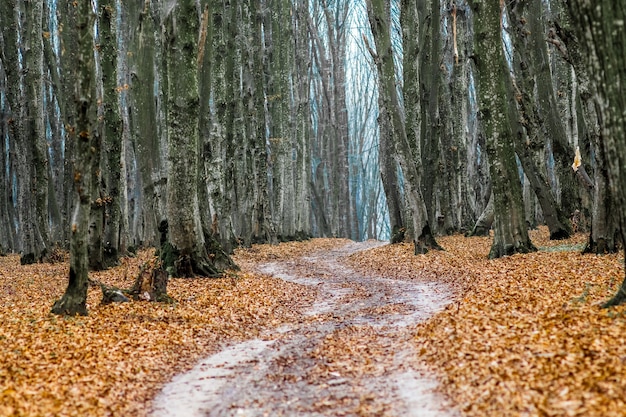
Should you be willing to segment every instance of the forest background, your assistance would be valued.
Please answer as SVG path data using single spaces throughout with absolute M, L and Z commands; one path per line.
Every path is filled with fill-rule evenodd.
M 77 385 L 60 383 L 80 373 L 86 388 L 95 377 L 78 364 L 101 360 L 94 345 L 121 337 L 99 338 L 117 317 L 121 333 L 132 336 L 159 307 L 133 302 L 83 318 L 60 320 L 42 313 L 40 299 L 25 297 L 14 288 L 36 288 L 46 301 L 56 292 L 59 272 L 41 261 L 55 261 L 60 249 L 70 249 L 69 287 L 52 309 L 61 314 L 87 314 L 87 270 L 102 270 L 123 262 L 140 247 L 160 247 L 165 275 L 218 275 L 233 265 L 230 254 L 236 246 L 320 236 L 409 241 L 415 254 L 452 245 L 462 249 L 410 258 L 422 272 L 442 257 L 469 274 L 466 297 L 420 330 L 427 360 L 448 369 L 447 393 L 468 405 L 464 412 L 482 415 L 484 402 L 497 411 L 501 400 L 530 384 L 527 369 L 539 370 L 530 396 L 506 402 L 522 414 L 532 401 L 540 412 L 587 413 L 591 406 L 609 407 L 613 416 L 622 413 L 623 313 L 599 314 L 597 307 L 570 301 L 585 280 L 580 302 L 606 297 L 606 278 L 614 282 L 623 259 L 611 255 L 606 263 L 565 253 L 551 258 L 543 253 L 510 258 L 507 264 L 479 259 L 536 251 L 527 230 L 545 222 L 550 239 L 565 239 L 575 231 L 586 231 L 585 251 L 598 254 L 617 251 L 623 239 L 626 201 L 626 145 L 623 84 L 626 79 L 626 15 L 620 1 L 414 1 L 280 0 L 242 1 L 100 1 L 10 0 L 0 3 L 0 244 L 3 252 L 19 253 L 23 267 L 36 274 L 24 278 L 10 257 L 5 258 L 2 341 L 12 385 L 3 387 L 3 413 L 34 406 L 33 375 L 47 380 L 36 386 L 49 396 L 43 405 L 57 411 L 73 394 L 84 408 L 115 409 L 123 403 L 104 381 L 97 397 L 83 397 Z M 294 287 L 271 280 L 272 297 L 258 297 L 256 280 L 223 280 L 202 293 L 201 307 L 215 312 L 208 325 L 192 305 L 168 324 L 177 342 L 168 346 L 168 355 L 155 355 L 117 368 L 98 362 L 98 374 L 119 382 L 131 374 L 138 385 L 146 383 L 146 369 L 162 369 L 177 349 L 195 340 L 215 343 L 215 336 L 253 337 L 256 326 L 244 334 L 217 310 L 220 301 L 234 309 L 229 319 L 259 326 L 298 296 Z M 36 330 L 57 339 L 56 347 L 78 346 L 59 381 L 48 370 L 62 359 L 38 338 Z M 125 347 L 112 355 L 118 363 L 141 347 L 137 343 L 155 338 L 122 337 Z M 405 263 L 407 244 L 383 248 L 383 258 Z M 180 300 L 198 297 L 191 279 L 173 294 Z M 462 240 L 444 234 L 488 234 L 492 228 L 494 239 Z M 626 291 L 610 287 L 614 295 L 604 306 L 622 303 Z M 151 391 L 174 371 L 169 368 L 149 383 Z M 511 346 L 526 348 L 536 342 L 540 346 L 511 357 Z M 560 370 L 571 382 L 566 388 L 553 382 Z M 91 276 L 119 285 L 128 281 L 102 274 Z M 546 337 L 521 341 L 539 326 Z M 498 320 L 518 324 L 521 316 L 528 322 L 515 328 L 497 325 Z M 530 259 L 543 266 L 539 275 L 526 268 Z M 528 303 L 544 291 L 550 303 Z M 468 331 L 446 334 L 460 322 Z M 485 328 L 485 312 L 498 313 Z M 573 258 L 580 263 L 576 269 L 566 267 Z M 148 397 L 141 391 L 133 407 Z M 571 387 L 583 388 L 581 401 Z M 157 330 L 167 321 L 151 320 Z M 497 382 L 517 372 L 520 378 Z M 489 382 L 490 391 L 475 391 Z M 497 332 L 485 339 L 485 329 Z
M 620 29 L 618 17 L 560 1 L 512 1 L 500 4 L 478 1 L 260 1 L 148 1 L 126 5 L 118 1 L 68 2 L 44 1 L 4 1 L 2 8 L 0 103 L 2 108 L 0 246 L 3 251 L 20 252 L 22 264 L 45 260 L 57 247 L 73 249 L 69 279 L 86 288 L 86 269 L 101 270 L 117 263 L 120 256 L 143 246 L 161 246 L 164 269 L 171 275 L 216 275 L 233 264 L 228 255 L 239 245 L 323 236 L 414 242 L 416 254 L 440 248 L 435 237 L 452 233 L 485 234 L 493 227 L 494 238 L 489 257 L 534 251 L 527 229 L 545 222 L 553 239 L 568 238 L 574 230 L 590 230 L 586 252 L 616 252 L 620 238 L 621 206 L 619 132 L 620 79 L 619 54 L 623 45 L 623 30 L 597 29 L 606 41 L 598 45 L 583 23 L 602 22 Z M 58 311 L 84 312 L 69 305 L 63 299 Z

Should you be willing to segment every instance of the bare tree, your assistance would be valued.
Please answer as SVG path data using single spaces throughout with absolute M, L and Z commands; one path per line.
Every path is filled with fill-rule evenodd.
M 582 53 L 576 57 L 589 69 L 589 99 L 593 102 L 602 122 L 599 127 L 600 138 L 609 172 L 609 184 L 612 195 L 616 198 L 619 208 L 618 215 L 622 226 L 621 237 L 623 243 L 625 237 L 623 227 L 626 217 L 623 209 L 626 203 L 626 172 L 624 168 L 626 161 L 626 121 L 623 116 L 626 109 L 626 103 L 622 84 L 626 81 L 626 32 L 623 24 L 626 19 L 626 13 L 620 0 L 605 0 L 592 3 L 578 0 L 567 2 L 567 7 L 573 23 L 572 28 L 575 32 Z M 626 281 L 625 279 L 616 295 L 603 306 L 607 307 L 622 304 L 626 299 Z
M 52 313 L 67 315 L 87 315 L 86 305 L 88 282 L 88 238 L 89 216 L 91 204 L 90 191 L 92 172 L 97 166 L 94 161 L 92 148 L 96 142 L 97 130 L 96 83 L 93 28 L 96 17 L 89 2 L 78 2 L 72 7 L 76 7 L 76 27 L 65 28 L 67 35 L 76 37 L 78 47 L 75 65 L 75 93 L 74 97 L 77 118 L 75 126 L 69 126 L 67 140 L 75 143 L 75 158 L 73 162 L 73 176 L 75 184 L 75 205 L 71 226 L 69 284 L 63 297 L 55 302 L 52 308 Z
M 421 156 L 413 154 L 406 134 L 404 118 L 396 87 L 396 76 L 391 39 L 389 2 L 384 0 L 368 0 L 368 14 L 376 49 L 371 51 L 378 69 L 379 85 L 379 97 L 380 125 L 386 129 L 381 132 L 381 136 L 388 135 L 394 142 L 395 156 L 402 170 L 405 179 L 404 186 L 411 214 L 414 233 L 415 254 L 425 254 L 429 249 L 441 249 L 434 237 L 428 219 L 425 203 L 420 189 L 421 179 Z
M 536 250 L 529 238 L 524 213 L 521 184 L 513 147 L 513 140 L 508 111 L 501 111 L 509 106 L 507 95 L 508 70 L 506 66 L 502 45 L 501 30 L 501 6 L 497 2 L 483 1 L 471 1 L 470 4 L 474 13 L 475 22 L 475 57 L 478 75 L 478 91 L 480 115 L 486 137 L 494 199 L 495 215 L 494 228 L 495 234 L 489 257 L 495 258 L 519 252 L 523 253 Z

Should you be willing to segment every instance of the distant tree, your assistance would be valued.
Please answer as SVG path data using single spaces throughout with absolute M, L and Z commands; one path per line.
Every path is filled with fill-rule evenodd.
M 314 69 L 313 92 L 314 134 L 313 143 L 314 173 L 312 186 L 315 199 L 313 207 L 319 229 L 321 235 L 339 237 L 356 238 L 356 232 L 353 196 L 350 192 L 349 149 L 349 138 L 346 102 L 346 52 L 348 36 L 348 22 L 351 1 L 343 0 L 331 2 L 320 0 L 314 2 L 308 20 L 309 35 L 311 38 Z

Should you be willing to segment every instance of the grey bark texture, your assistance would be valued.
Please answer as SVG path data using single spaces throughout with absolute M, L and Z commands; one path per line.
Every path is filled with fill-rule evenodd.
M 525 219 L 522 195 L 522 189 L 513 146 L 513 140 L 508 112 L 501 109 L 508 109 L 507 94 L 508 71 L 505 65 L 501 34 L 501 5 L 497 2 L 477 0 L 470 2 L 475 18 L 475 57 L 477 70 L 478 102 L 480 110 L 480 119 L 485 133 L 490 166 L 490 174 L 493 188 L 495 212 L 494 227 L 494 238 L 489 257 L 495 258 L 513 254 L 530 252 L 536 250 L 529 238 Z
M 623 116 L 626 111 L 626 97 L 623 93 L 623 86 L 626 81 L 626 29 L 624 25 L 626 18 L 626 12 L 620 0 L 603 0 L 595 2 L 572 0 L 567 5 L 576 35 L 582 50 L 580 56 L 581 61 L 589 70 L 589 89 L 590 99 L 598 113 L 600 124 L 600 142 L 604 150 L 606 164 L 609 174 L 609 187 L 617 202 L 619 222 L 622 226 L 621 231 L 622 243 L 625 237 L 623 226 L 626 222 L 626 214 L 624 210 L 626 206 L 626 121 Z M 621 304 L 626 301 L 626 278 L 613 298 L 605 303 L 604 308 Z
M 91 201 L 90 196 L 92 173 L 95 168 L 92 152 L 92 142 L 97 135 L 96 126 L 97 111 L 96 104 L 97 95 L 96 90 L 93 28 L 95 17 L 89 2 L 77 2 L 76 7 L 76 27 L 66 28 L 68 34 L 77 38 L 78 50 L 75 65 L 75 93 L 74 97 L 77 118 L 75 126 L 70 126 L 67 140 L 74 142 L 75 155 L 73 176 L 75 191 L 75 202 L 70 233 L 70 262 L 68 287 L 63 297 L 55 302 L 52 308 L 52 313 L 66 315 L 87 315 L 86 305 L 88 282 L 88 232 Z
M 389 131 L 379 133 L 390 135 L 395 145 L 395 156 L 402 170 L 405 180 L 405 191 L 411 214 L 414 237 L 414 247 L 416 255 L 425 253 L 430 249 L 441 249 L 433 235 L 428 220 L 425 202 L 420 189 L 421 183 L 421 155 L 415 155 L 411 149 L 405 128 L 405 121 L 402 114 L 397 89 L 390 30 L 389 3 L 384 0 L 367 0 L 368 15 L 376 49 L 371 51 L 378 70 L 379 82 L 379 94 L 383 96 L 379 103 L 380 118 L 387 118 L 383 125 L 389 127 Z

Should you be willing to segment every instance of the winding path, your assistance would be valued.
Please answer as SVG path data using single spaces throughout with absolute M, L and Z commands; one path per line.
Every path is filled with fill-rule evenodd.
M 348 244 L 337 250 L 321 252 L 291 261 L 259 265 L 259 271 L 288 281 L 316 287 L 318 293 L 317 300 L 305 313 L 307 318 L 298 324 L 276 329 L 261 338 L 233 345 L 201 361 L 189 372 L 179 375 L 166 385 L 154 402 L 153 417 L 180 416 L 194 417 L 198 416 L 335 416 L 368 415 L 405 416 L 453 416 L 452 412 L 443 408 L 443 401 L 432 391 L 437 384 L 415 361 L 415 347 L 411 340 L 411 325 L 426 319 L 450 302 L 450 293 L 446 288 L 435 284 L 396 280 L 360 275 L 341 262 L 344 256 L 381 244 L 372 241 Z

